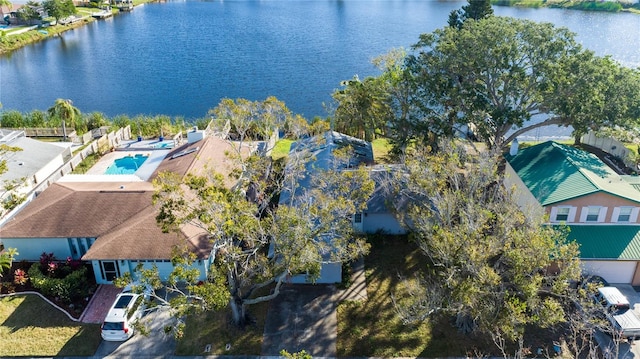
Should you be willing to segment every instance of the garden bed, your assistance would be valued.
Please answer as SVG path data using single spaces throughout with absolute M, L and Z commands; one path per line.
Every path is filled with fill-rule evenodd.
M 41 294 L 53 303 L 67 312 L 74 318 L 79 319 L 97 288 L 92 267 L 88 264 L 81 263 L 77 261 L 72 266 L 70 261 L 54 261 L 55 269 L 42 274 L 41 282 L 40 286 L 34 284 L 29 273 L 33 273 L 32 265 L 40 263 L 23 261 L 19 262 L 14 262 L 11 268 L 0 279 L 0 295 L 33 291 Z M 68 280 L 74 282 L 74 284 L 79 283 L 79 287 L 73 286 L 65 286 L 64 278 L 70 276 Z M 45 282 L 50 280 L 55 282 L 50 285 Z M 72 288 L 73 292 L 69 293 L 67 289 Z M 83 277 L 79 280 L 75 280 L 79 276 Z M 85 273 L 75 273 L 82 270 Z

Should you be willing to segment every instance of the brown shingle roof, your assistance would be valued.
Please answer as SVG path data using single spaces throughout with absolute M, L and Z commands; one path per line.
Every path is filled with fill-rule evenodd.
M 39 238 L 98 237 L 137 214 L 144 208 L 150 206 L 152 191 L 148 183 L 141 182 L 142 186 L 131 183 L 122 184 L 114 183 L 87 184 L 83 183 L 55 183 L 42 193 L 0 229 L 0 237 L 23 238 Z M 87 189 L 88 185 L 94 185 L 92 190 Z
M 187 244 L 188 248 L 200 258 L 207 258 L 211 250 L 211 245 L 205 232 L 200 231 L 190 239 L 183 232 L 179 233 L 173 232 L 163 233 L 155 221 L 156 211 L 152 206 L 148 206 L 134 217 L 99 238 L 83 257 L 83 260 L 124 259 L 171 259 L 173 247 Z
M 150 182 L 115 183 L 76 182 L 54 183 L 0 229 L 0 237 L 21 238 L 52 238 L 91 237 L 97 239 L 83 258 L 84 260 L 105 259 L 170 259 L 173 246 L 185 243 L 200 258 L 206 258 L 210 253 L 211 245 L 206 232 L 192 225 L 183 226 L 180 233 L 162 233 L 155 220 L 156 211 L 151 202 L 154 189 Z M 170 152 L 161 163 L 151 179 L 156 178 L 159 172 L 169 171 L 184 175 L 188 173 L 202 174 L 203 169 L 210 168 L 226 176 L 232 171 L 231 161 L 227 157 L 227 153 L 234 151 L 229 143 L 219 138 L 209 137 L 204 140 L 182 146 Z M 243 149 L 243 154 L 247 154 L 249 149 Z
M 235 154 L 236 151 L 232 144 L 217 137 L 208 137 L 203 140 L 191 144 L 187 144 L 171 151 L 158 167 L 156 171 L 150 180 L 155 179 L 159 173 L 167 171 L 185 175 L 188 173 L 195 174 L 204 174 L 204 171 L 212 169 L 221 174 L 227 179 L 233 168 L 233 160 L 228 158 L 228 154 Z M 242 151 L 243 157 L 249 153 L 249 147 L 243 147 Z M 227 181 L 227 185 L 233 185 L 232 181 Z

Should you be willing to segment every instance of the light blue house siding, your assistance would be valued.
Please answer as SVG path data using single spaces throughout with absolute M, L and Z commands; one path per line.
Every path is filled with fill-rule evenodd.
M 166 281 L 174 268 L 170 260 L 166 259 L 151 259 L 147 260 L 92 260 L 91 262 L 94 272 L 97 284 L 112 284 L 113 279 L 129 272 L 135 279 L 137 275 L 135 270 L 141 263 L 143 269 L 152 269 L 154 265 L 157 267 L 159 275 L 162 281 Z M 192 267 L 197 268 L 200 273 L 199 280 L 205 281 L 207 278 L 207 274 L 211 264 L 212 259 L 204 259 L 195 261 Z
M 332 262 L 322 264 L 320 273 L 320 277 L 316 280 L 315 284 L 331 284 L 340 283 L 342 280 L 342 263 Z M 306 284 L 311 283 L 304 274 L 292 276 L 289 283 L 298 284 Z
M 354 222 L 354 227 L 365 233 L 372 234 L 379 232 L 387 234 L 396 235 L 407 234 L 406 230 L 402 227 L 396 218 L 390 213 L 369 213 L 365 212 L 361 217 L 362 223 L 360 227 Z
M 43 252 L 49 253 L 53 253 L 55 257 L 60 260 L 64 260 L 69 257 L 73 259 L 80 259 L 88 249 L 95 241 L 95 238 L 3 238 L 2 242 L 6 248 L 14 248 L 19 252 L 15 259 L 17 261 L 38 261 Z

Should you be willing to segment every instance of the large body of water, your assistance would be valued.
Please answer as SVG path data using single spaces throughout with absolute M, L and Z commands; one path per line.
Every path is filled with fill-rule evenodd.
M 26 112 L 35 109 L 46 110 L 59 98 L 69 99 L 84 113 L 98 111 L 109 115 L 163 114 L 191 119 L 203 117 L 225 97 L 261 100 L 272 95 L 285 102 L 291 110 L 308 118 L 327 115 L 325 104 L 331 106 L 331 94 L 342 80 L 378 74 L 370 60 L 396 47 L 409 47 L 418 40 L 418 35 L 445 26 L 450 11 L 461 7 L 467 1 L 391 0 L 350 1 L 338 0 L 282 0 L 194 1 L 188 0 L 147 4 L 107 20 L 98 21 L 0 57 L 0 102 L 4 108 Z M 600 55 L 609 55 L 627 66 L 640 67 L 640 15 L 599 13 L 552 9 L 525 9 L 494 7 L 495 14 L 551 22 L 577 32 L 577 40 Z

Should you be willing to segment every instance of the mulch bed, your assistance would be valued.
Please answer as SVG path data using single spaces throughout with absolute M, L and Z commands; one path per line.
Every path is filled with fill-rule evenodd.
M 30 281 L 23 285 L 14 284 L 14 274 L 17 269 L 21 269 L 27 272 L 33 263 L 31 262 L 15 262 L 10 270 L 4 273 L 4 276 L 0 277 L 0 295 L 32 291 L 40 293 L 38 289 L 33 288 Z M 43 295 L 49 300 L 67 312 L 74 318 L 79 319 L 97 288 L 97 287 L 91 266 L 87 272 L 88 279 L 92 289 L 91 291 L 91 295 L 82 298 L 78 298 L 70 303 L 63 302 L 59 298 Z

